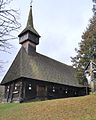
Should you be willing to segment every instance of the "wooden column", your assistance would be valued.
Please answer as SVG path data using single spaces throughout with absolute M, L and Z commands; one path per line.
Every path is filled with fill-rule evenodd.
M 13 82 L 11 87 L 11 91 L 10 100 L 11 98 L 10 102 L 12 102 L 14 89 L 15 85 L 15 83 Z
M 45 96 L 47 97 L 47 87 L 46 85 L 45 92 L 46 92 Z
M 91 92 L 94 92 L 95 91 L 94 86 L 93 75 L 92 62 L 91 60 L 90 66 L 90 70 L 91 82 L 90 87 L 91 85 Z
M 21 102 L 23 98 L 22 99 L 23 95 L 22 97 L 23 89 L 23 85 L 21 80 L 19 84 L 20 85 L 19 92 L 19 102 Z
M 9 91 L 5 91 L 8 92 L 7 95 L 7 101 L 8 103 L 10 92 L 10 85 L 8 85 L 9 87 Z M 7 89 L 8 89 L 8 88 L 7 87 Z
M 36 85 L 36 93 L 37 93 L 36 97 L 40 96 L 39 95 L 38 91 L 39 93 L 39 87 L 40 86 Z
M 25 81 L 22 81 L 22 86 L 23 84 L 22 88 L 23 94 L 22 92 L 23 98 L 24 100 L 26 97 L 26 85 Z

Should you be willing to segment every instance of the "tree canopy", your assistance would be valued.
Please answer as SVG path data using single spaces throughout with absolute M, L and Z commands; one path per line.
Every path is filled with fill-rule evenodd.
M 79 83 L 84 85 L 87 81 L 87 80 L 84 73 L 86 67 L 90 60 L 93 60 L 95 63 L 96 59 L 96 18 L 95 14 L 91 20 L 90 18 L 90 22 L 87 28 L 86 27 L 86 31 L 83 33 L 81 42 L 79 43 L 79 47 L 78 51 L 77 49 L 74 50 L 78 53 L 77 54 L 76 56 L 72 58 L 73 65 L 76 69 L 77 71 L 76 78 L 78 79 Z

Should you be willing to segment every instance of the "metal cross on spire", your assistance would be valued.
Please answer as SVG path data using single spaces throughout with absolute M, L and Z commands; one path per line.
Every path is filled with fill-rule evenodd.
M 32 7 L 33 0 L 31 0 L 30 3 L 30 7 Z

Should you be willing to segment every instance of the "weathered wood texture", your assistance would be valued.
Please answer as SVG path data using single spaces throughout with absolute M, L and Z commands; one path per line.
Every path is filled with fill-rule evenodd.
M 64 85 L 59 84 L 55 83 L 41 81 L 29 79 L 27 78 L 22 78 L 18 80 L 8 84 L 6 84 L 5 91 L 5 96 L 6 102 L 20 102 L 33 100 L 37 100 L 40 99 L 38 100 L 54 99 L 69 97 L 73 97 L 86 95 L 86 88 L 84 87 L 80 88 L 82 87 L 76 87 Z M 87 93 L 89 93 L 89 91 L 87 88 Z
M 4 95 L 5 87 L 0 85 L 0 102 L 2 102 L 2 100 L 4 97 Z

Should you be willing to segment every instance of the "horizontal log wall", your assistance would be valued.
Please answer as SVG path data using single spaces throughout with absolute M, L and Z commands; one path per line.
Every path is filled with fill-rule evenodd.
M 51 99 L 55 99 L 69 97 L 73 97 L 86 95 L 86 88 L 84 87 L 81 88 L 77 87 L 69 86 L 55 83 L 47 82 L 36 80 L 25 78 L 20 78 L 22 79 L 18 79 L 18 80 L 8 84 L 6 84 L 5 91 L 5 98 L 7 102 L 15 102 L 13 101 L 21 102 L 31 100 L 35 100 L 39 99 L 40 100 Z

